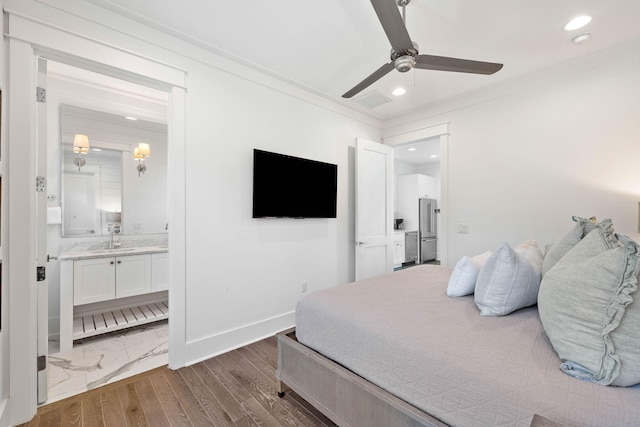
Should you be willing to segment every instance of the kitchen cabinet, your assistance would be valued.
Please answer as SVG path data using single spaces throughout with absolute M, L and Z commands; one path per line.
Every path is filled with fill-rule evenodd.
M 397 177 L 397 218 L 404 218 L 404 230 L 419 230 L 418 200 L 421 198 L 430 198 L 437 199 L 436 194 L 435 178 L 433 177 L 421 174 L 410 174 Z
M 400 267 L 405 261 L 405 235 L 404 231 L 400 232 L 394 232 L 393 245 L 394 243 L 394 267 Z

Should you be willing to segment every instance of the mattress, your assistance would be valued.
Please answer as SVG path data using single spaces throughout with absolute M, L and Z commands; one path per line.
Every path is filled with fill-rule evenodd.
M 560 361 L 545 334 L 535 307 L 523 309 L 504 317 L 481 317 L 472 297 L 451 298 L 446 296 L 446 287 L 452 270 L 447 267 L 424 265 L 314 293 L 302 299 L 296 308 L 296 334 L 298 341 L 340 364 L 362 377 L 451 426 L 529 426 L 534 413 L 565 425 L 582 426 L 640 426 L 640 388 L 605 387 L 569 377 L 559 370 Z

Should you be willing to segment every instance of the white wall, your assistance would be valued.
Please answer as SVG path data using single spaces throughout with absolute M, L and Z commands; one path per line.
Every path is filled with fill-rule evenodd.
M 4 284 L 0 289 L 0 425 L 4 425 L 8 424 L 9 415 L 7 410 L 8 384 L 7 378 L 10 370 L 9 363 L 7 332 L 8 328 L 8 296 L 7 292 L 8 288 L 4 279 L 7 276 L 4 268 L 0 278 L 0 284 Z M 6 182 L 5 175 L 4 159 L 6 154 L 6 143 L 7 139 L 5 130 L 6 126 L 6 101 L 7 94 L 5 88 L 5 74 L 6 66 L 0 67 L 0 88 L 2 91 L 2 99 L 0 107 L 0 174 L 3 178 L 2 183 L 2 190 L 4 190 Z M 6 229 L 6 196 L 2 196 L 0 210 L 0 260 L 4 259 L 5 255 Z M 5 53 L 5 41 L 0 44 L 0 58 L 6 58 Z M 4 18 L 0 22 L 0 33 L 4 34 Z M 0 0 L 0 11 L 4 6 L 4 0 Z M 6 194 L 6 191 L 1 191 L 0 194 Z
M 386 122 L 385 137 L 443 122 L 450 122 L 448 177 L 449 187 L 449 260 L 452 265 L 463 255 L 471 255 L 496 248 L 503 240 L 515 245 L 528 238 L 535 238 L 543 246 L 554 241 L 572 226 L 571 215 L 611 218 L 617 231 L 638 240 L 638 202 L 640 198 L 638 163 L 640 156 L 640 78 L 640 42 L 611 49 L 589 57 L 531 75 L 415 114 L 409 119 Z M 456 234 L 459 222 L 469 223 L 470 234 Z
M 379 122 L 276 79 L 140 26 L 85 3 L 74 3 L 74 16 L 50 8 L 44 3 L 54 3 L 63 10 L 69 3 L 54 1 L 10 1 L 11 10 L 100 42 L 105 46 L 119 47 L 186 72 L 186 202 L 172 209 L 186 211 L 186 283 L 184 307 L 178 308 L 186 318 L 186 340 L 183 359 L 190 363 L 273 333 L 280 328 L 291 326 L 296 302 L 302 297 L 301 283 L 306 280 L 310 292 L 348 282 L 354 279 L 354 200 L 354 145 L 356 137 L 380 141 Z M 252 148 L 258 148 L 338 164 L 338 219 L 272 220 L 251 219 L 252 170 Z M 55 49 L 83 49 L 72 41 Z M 117 29 L 112 31 L 91 21 L 98 21 Z M 87 22 L 77 16 L 87 16 Z

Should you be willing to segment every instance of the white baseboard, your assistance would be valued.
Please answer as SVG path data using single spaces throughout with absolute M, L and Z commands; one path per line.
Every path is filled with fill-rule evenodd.
M 274 335 L 279 332 L 293 327 L 295 323 L 295 311 L 290 312 L 254 323 L 206 337 L 188 342 L 184 344 L 185 348 L 179 353 L 184 355 L 184 360 L 171 360 L 171 355 L 172 349 L 170 349 L 170 369 L 177 369 L 182 367 L 191 365 L 252 343 Z

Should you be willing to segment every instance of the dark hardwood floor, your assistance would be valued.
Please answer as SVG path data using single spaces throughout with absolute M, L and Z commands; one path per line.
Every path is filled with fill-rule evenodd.
M 283 398 L 278 398 L 275 372 L 277 361 L 277 342 L 274 336 L 247 346 L 185 368 L 173 371 L 163 367 L 56 402 L 40 407 L 34 419 L 22 426 L 52 427 L 85 426 L 102 426 L 109 427 L 132 426 L 336 426 L 292 391 L 288 391 Z

